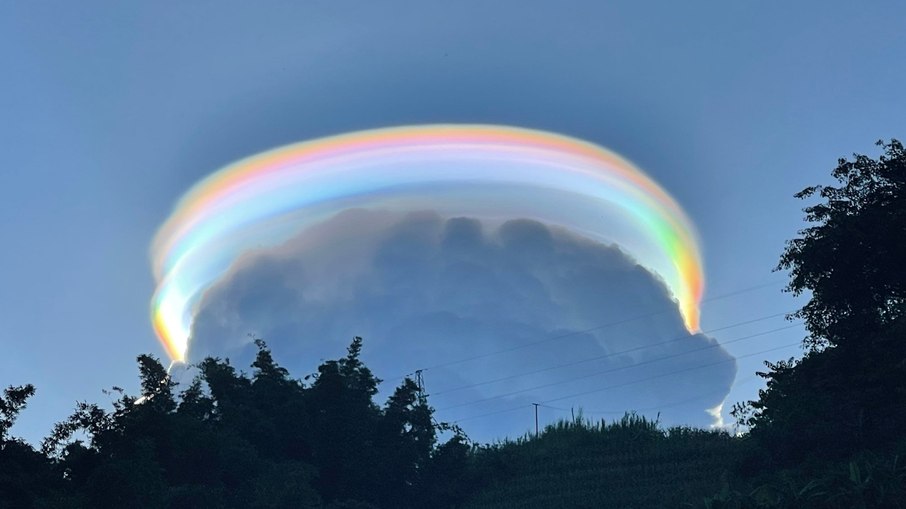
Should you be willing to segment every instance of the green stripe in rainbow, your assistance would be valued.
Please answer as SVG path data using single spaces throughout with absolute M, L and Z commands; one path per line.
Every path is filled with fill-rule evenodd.
M 699 327 L 699 305 L 704 287 L 700 253 L 692 225 L 676 202 L 643 172 L 618 155 L 588 142 L 541 131 L 489 125 L 429 125 L 370 130 L 289 145 L 241 160 L 214 173 L 194 186 L 181 200 L 157 234 L 150 249 L 157 288 L 151 304 L 153 326 L 172 360 L 185 360 L 195 310 L 204 292 L 220 279 L 238 257 L 250 250 L 278 245 L 308 227 L 350 207 L 408 210 L 435 210 L 442 214 L 495 219 L 526 217 L 558 225 L 595 240 L 616 242 L 664 279 L 677 300 L 687 328 L 694 333 Z

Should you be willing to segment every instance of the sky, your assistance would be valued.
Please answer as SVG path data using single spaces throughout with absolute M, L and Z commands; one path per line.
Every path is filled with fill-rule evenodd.
M 791 196 L 805 186 L 828 182 L 837 159 L 856 152 L 877 155 L 876 139 L 906 138 L 903 56 L 906 52 L 906 6 L 899 2 L 569 2 L 388 2 L 329 2 L 4 3 L 0 8 L 0 231 L 6 248 L 2 252 L 0 385 L 35 383 L 38 392 L 12 432 L 35 442 L 81 400 L 104 402 L 103 387 L 136 387 L 135 355 L 146 352 L 166 356 L 148 321 L 148 305 L 155 286 L 149 259 L 150 241 L 181 195 L 197 181 L 232 161 L 279 145 L 362 129 L 425 123 L 490 123 L 552 131 L 597 143 L 633 160 L 677 200 L 698 230 L 707 282 L 701 317 L 703 331 L 737 362 L 727 402 L 754 398 L 760 383 L 751 376 L 765 358 L 775 360 L 798 353 L 796 346 L 760 355 L 749 354 L 798 342 L 805 332 L 794 327 L 730 343 L 734 339 L 788 326 L 780 315 L 803 303 L 782 292 L 785 274 L 772 272 L 785 243 L 803 226 L 800 202 Z M 466 381 L 496 369 L 502 375 L 552 362 L 557 350 L 530 353 L 526 350 L 485 359 L 492 364 L 456 370 Z M 551 386 L 543 394 L 542 423 L 561 416 L 573 405 L 583 406 L 589 416 L 612 418 L 606 398 L 551 401 L 583 390 Z M 438 408 L 439 415 L 493 437 L 498 416 L 480 416 L 508 406 L 498 402 L 486 408 Z M 520 225 L 561 247 L 580 242 L 537 225 Z M 530 402 L 511 398 L 511 417 L 533 425 Z M 412 355 L 384 378 L 418 369 L 427 358 Z M 503 232 L 484 224 L 481 239 L 500 244 Z M 375 246 L 414 220 L 399 216 Z M 429 370 L 424 374 L 429 392 L 446 380 Z M 562 350 L 574 360 L 594 353 L 578 347 Z M 443 231 L 445 218 L 434 219 L 435 233 Z M 300 368 L 313 369 L 318 359 L 305 359 Z M 750 324 L 714 332 L 708 331 L 763 318 Z M 223 306 L 239 294 L 220 293 Z M 727 383 L 718 372 L 711 384 Z M 263 262 L 247 270 L 274 268 Z M 563 325 L 548 323 L 546 333 Z

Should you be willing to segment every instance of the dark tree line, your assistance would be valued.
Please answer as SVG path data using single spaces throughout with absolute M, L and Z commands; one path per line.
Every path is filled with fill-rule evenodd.
M 787 465 L 818 457 L 841 458 L 861 449 L 886 449 L 903 438 L 906 421 L 906 151 L 901 143 L 895 140 L 888 143 L 878 142 L 885 153 L 876 160 L 860 154 L 852 160 L 840 159 L 832 174 L 840 185 L 808 187 L 795 196 L 801 199 L 819 197 L 821 201 L 803 209 L 809 226 L 800 231 L 798 237 L 788 242 L 776 269 L 790 271 L 789 292 L 810 295 L 808 302 L 790 318 L 802 319 L 809 334 L 805 341 L 806 353 L 802 359 L 767 363 L 768 370 L 761 374 L 767 381 L 767 388 L 759 393 L 759 400 L 735 407 L 739 422 L 752 428 L 752 436 L 775 464 Z
M 228 361 L 209 357 L 199 364 L 200 375 L 180 393 L 160 362 L 148 354 L 138 357 L 141 393 L 137 398 L 114 388 L 119 397 L 111 410 L 83 402 L 69 418 L 58 424 L 43 444 L 43 455 L 21 442 L 6 438 L 6 430 L 34 390 L 31 386 L 8 389 L 1 405 L 3 449 L 0 453 L 0 508 L 5 503 L 10 507 L 241 507 L 266 508 L 289 507 L 314 508 L 424 507 L 432 504 L 438 489 L 454 504 L 457 488 L 448 486 L 448 470 L 461 469 L 469 448 L 463 435 L 456 433 L 442 445 L 437 443 L 439 428 L 432 420 L 432 410 L 412 379 L 405 379 L 381 408 L 373 402 L 380 382 L 360 360 L 362 340 L 356 337 L 343 358 L 322 363 L 310 385 L 294 378 L 275 362 L 263 341 L 257 340 L 258 351 L 250 377 L 238 372 Z

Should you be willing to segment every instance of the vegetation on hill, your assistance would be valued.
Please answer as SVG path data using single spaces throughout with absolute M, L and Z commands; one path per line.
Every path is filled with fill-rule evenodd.
M 831 507 L 831 500 L 840 507 L 875 507 L 891 503 L 892 490 L 903 496 L 903 459 L 906 418 L 906 270 L 902 267 L 906 256 L 906 149 L 894 139 L 890 143 L 878 142 L 884 152 L 877 160 L 859 154 L 852 160 L 840 159 L 832 174 L 841 185 L 808 187 L 795 196 L 804 199 L 818 196 L 822 201 L 804 208 L 809 226 L 799 232 L 800 236 L 788 242 L 777 269 L 790 271 L 789 292 L 810 295 L 807 304 L 792 316 L 804 319 L 809 334 L 804 343 L 806 354 L 800 359 L 767 364 L 768 371 L 759 374 L 768 381 L 758 400 L 736 405 L 733 412 L 739 423 L 750 428 L 749 447 L 741 468 L 743 474 L 757 478 L 761 472 L 789 471 L 785 480 L 797 483 L 810 496 L 808 505 L 803 499 L 788 507 Z M 884 478 L 891 481 L 885 492 L 868 495 Z M 838 491 L 853 482 L 852 492 L 842 496 Z M 815 479 L 815 475 L 827 477 L 835 481 Z
M 485 446 L 472 445 L 459 428 L 434 421 L 432 409 L 414 381 L 405 379 L 382 406 L 374 402 L 380 382 L 360 360 L 362 340 L 356 337 L 343 358 L 323 362 L 310 380 L 298 380 L 276 362 L 262 340 L 248 376 L 223 359 L 207 358 L 198 365 L 200 375 L 186 387 L 177 387 L 158 360 L 146 354 L 138 357 L 141 393 L 133 396 L 115 387 L 112 408 L 81 402 L 70 417 L 56 426 L 39 451 L 8 433 L 35 390 L 31 385 L 7 388 L 0 398 L 0 508 L 99 508 L 131 506 L 157 508 L 462 508 L 555 507 L 826 508 L 906 507 L 906 269 L 906 152 L 900 142 L 890 141 L 877 161 L 865 156 L 840 161 L 833 173 L 841 185 L 808 188 L 796 196 L 824 200 L 805 209 L 810 225 L 786 246 L 777 269 L 790 271 L 789 291 L 811 297 L 796 317 L 804 319 L 809 333 L 804 358 L 765 364 L 767 385 L 756 400 L 735 405 L 733 414 L 748 433 L 734 437 L 723 431 L 659 427 L 657 423 L 630 414 L 611 424 L 578 418 L 547 427 L 542 434 Z
M 720 489 L 722 477 L 732 468 L 734 439 L 726 432 L 684 428 L 661 429 L 657 423 L 628 413 L 622 419 L 612 423 L 587 421 L 581 417 L 549 426 L 537 437 L 528 437 L 476 450 L 473 455 L 484 479 L 491 479 L 466 506 L 470 508 L 522 508 L 526 507 L 577 508 L 680 507 L 683 502 L 698 500 Z

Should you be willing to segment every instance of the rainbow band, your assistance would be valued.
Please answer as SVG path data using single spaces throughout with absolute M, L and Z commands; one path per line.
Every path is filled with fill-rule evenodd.
M 233 163 L 199 182 L 183 197 L 156 235 L 150 252 L 158 285 L 151 304 L 153 326 L 172 360 L 185 360 L 194 313 L 203 293 L 221 278 L 240 255 L 248 251 L 280 244 L 303 230 L 347 208 L 362 207 L 398 210 L 435 210 L 442 214 L 500 219 L 527 217 L 555 224 L 598 241 L 617 241 L 665 280 L 677 300 L 687 328 L 697 332 L 703 283 L 701 258 L 692 225 L 678 204 L 646 174 L 618 155 L 588 142 L 541 131 L 488 125 L 427 125 L 363 131 L 285 146 Z

